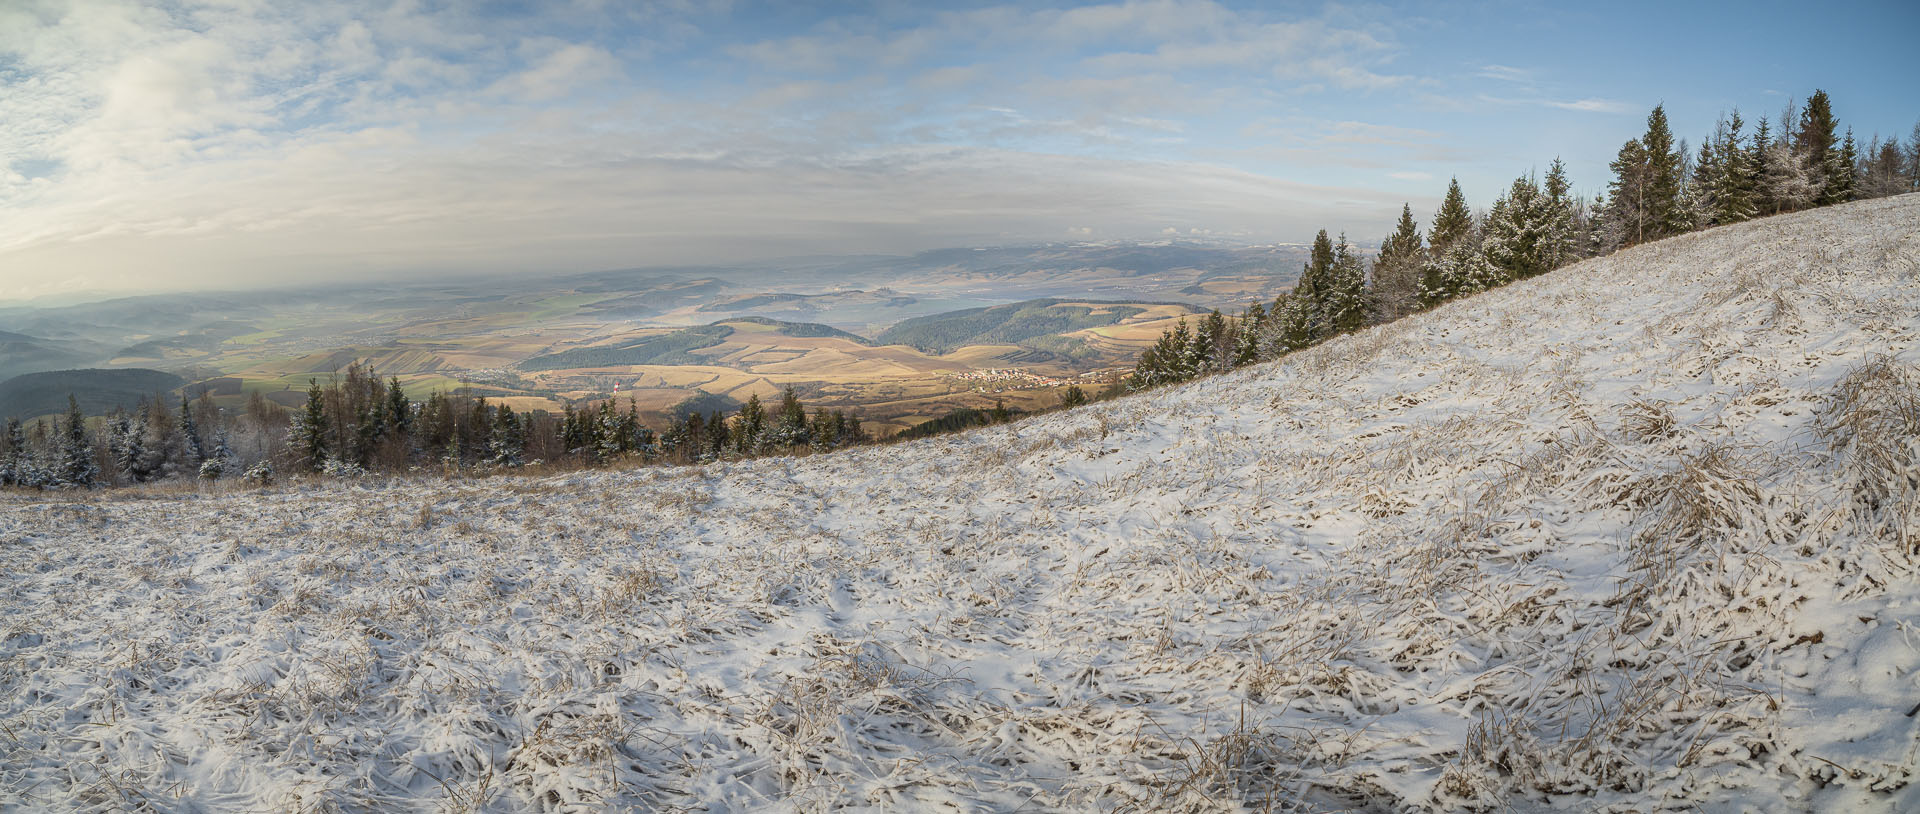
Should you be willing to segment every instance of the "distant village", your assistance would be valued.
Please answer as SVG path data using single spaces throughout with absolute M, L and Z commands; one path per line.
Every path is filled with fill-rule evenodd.
M 949 378 L 980 383 L 972 389 L 984 392 L 992 390 L 1017 389 L 1033 387 L 1058 387 L 1070 385 L 1104 382 L 1116 375 L 1118 371 L 1093 371 L 1073 376 L 1060 377 L 1043 375 L 1019 368 L 996 368 L 949 374 Z

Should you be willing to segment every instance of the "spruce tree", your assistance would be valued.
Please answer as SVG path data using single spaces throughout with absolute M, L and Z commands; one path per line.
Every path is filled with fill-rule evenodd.
M 1372 278 L 1375 312 L 1372 319 L 1376 322 L 1387 322 L 1398 318 L 1412 311 L 1418 302 L 1420 268 L 1424 261 L 1425 249 L 1422 244 L 1422 235 L 1408 205 L 1403 203 L 1403 210 L 1394 233 L 1381 241 L 1381 249 L 1374 262 Z
M 629 444 L 623 437 L 622 422 L 615 408 L 614 400 L 610 398 L 601 402 L 600 406 L 589 418 L 585 432 L 592 456 L 597 461 L 604 461 L 612 459 L 627 451 Z
M 1460 297 L 1484 291 L 1505 283 L 1510 279 L 1505 272 L 1489 262 L 1484 253 L 1469 240 L 1456 240 L 1447 251 L 1428 263 L 1427 272 L 1423 277 L 1422 300 L 1425 306 L 1430 307 Z
M 1225 317 L 1215 308 L 1200 320 L 1186 350 L 1185 366 L 1193 371 L 1195 375 L 1203 375 L 1224 369 L 1224 352 L 1228 337 Z
M 387 403 L 385 413 L 388 422 L 388 433 L 392 436 L 411 441 L 410 437 L 414 419 L 412 407 L 405 394 L 397 377 L 390 377 L 386 390 Z
M 144 423 L 136 424 L 132 417 L 122 409 L 118 408 L 109 416 L 107 428 L 110 459 L 115 470 L 129 482 L 138 482 L 143 479 L 142 467 L 145 456 L 143 439 L 144 435 Z
M 523 462 L 525 447 L 525 426 L 509 405 L 502 403 L 494 412 L 491 437 L 489 446 L 492 463 L 502 466 L 520 466 Z
M 733 442 L 737 452 L 745 456 L 757 455 L 763 443 L 766 426 L 766 418 L 765 411 L 757 395 L 753 394 L 740 410 L 738 426 L 733 429 Z
M 1358 330 L 1366 325 L 1372 306 L 1366 283 L 1365 269 L 1359 257 L 1355 254 L 1343 232 L 1334 246 L 1332 263 L 1322 292 L 1321 311 L 1324 316 L 1325 330 L 1328 335 L 1338 335 Z
M 738 439 L 746 433 L 738 426 L 730 427 L 723 412 L 716 410 L 711 413 L 705 425 L 707 448 L 703 458 L 707 460 L 715 460 L 725 457 L 730 448 L 739 446 Z
M 1088 399 L 1084 390 L 1078 384 L 1069 386 L 1062 392 L 1061 405 L 1062 409 L 1070 409 L 1085 405 Z
M 327 419 L 324 402 L 326 395 L 315 379 L 310 379 L 310 387 L 306 404 L 303 410 L 295 415 L 289 434 L 289 445 L 305 468 L 316 472 L 324 466 L 329 448 L 327 436 Z
M 1311 292 L 1301 292 L 1297 288 L 1277 301 L 1269 316 L 1275 327 L 1270 336 L 1270 346 L 1266 356 L 1278 356 L 1310 346 L 1314 343 L 1317 311 Z
M 989 415 L 991 422 L 995 424 L 1003 424 L 1007 423 L 1011 420 L 1011 416 L 1002 399 L 996 399 Z
M 1857 146 L 1851 128 L 1848 128 L 1841 147 L 1830 161 L 1825 186 L 1821 200 L 1822 205 L 1830 205 L 1847 202 L 1854 199 L 1857 185 L 1855 167 L 1858 160 Z
M 1523 175 L 1515 179 L 1506 195 L 1497 201 L 1487 220 L 1484 247 L 1485 258 L 1509 279 L 1521 279 L 1534 276 L 1551 269 L 1554 261 L 1547 243 L 1552 213 L 1548 200 L 1531 177 Z
M 1575 205 L 1563 162 L 1556 156 L 1544 180 L 1545 212 L 1542 224 L 1538 255 L 1545 270 L 1551 270 L 1572 262 L 1576 257 Z
M 4 435 L 5 449 L 0 455 L 0 486 L 24 486 L 27 456 L 27 442 L 23 426 L 18 418 L 9 416 L 5 422 Z
M 1178 320 L 1172 332 L 1168 337 L 1168 346 L 1161 359 L 1165 367 L 1164 377 L 1168 383 L 1190 380 L 1198 373 L 1192 351 L 1193 344 L 1192 333 L 1184 316 Z
M 1441 254 L 1457 242 L 1469 236 L 1473 229 L 1473 219 L 1456 178 L 1451 180 L 1440 208 L 1436 211 L 1428 239 L 1429 248 L 1435 254 Z
M 1753 205 L 1755 216 L 1770 215 L 1782 211 L 1780 202 L 1773 197 L 1769 180 L 1776 172 L 1771 166 L 1773 138 L 1768 117 L 1762 116 L 1758 122 L 1749 146 L 1745 151 L 1749 171 L 1753 186 Z
M 1648 117 L 1648 131 L 1642 140 L 1647 162 L 1644 215 L 1649 240 L 1682 234 L 1692 227 L 1682 200 L 1684 181 L 1682 166 L 1686 157 L 1675 147 L 1662 104 L 1656 106 Z
M 201 441 L 199 424 L 194 415 L 194 409 L 183 391 L 180 404 L 177 429 L 180 437 L 180 462 L 182 471 L 197 472 L 207 456 Z
M 1721 194 L 1719 186 L 1725 172 L 1721 165 L 1721 158 L 1715 149 L 1717 142 L 1716 138 L 1710 137 L 1702 142 L 1693 165 L 1692 178 L 1689 188 L 1692 192 L 1692 203 L 1695 208 L 1694 220 L 1697 225 L 1703 228 L 1718 224 L 1715 214 Z
M 236 470 L 235 457 L 229 444 L 228 435 L 225 429 L 216 431 L 214 446 L 199 468 L 199 476 L 204 479 L 216 480 Z
M 1812 182 L 1819 191 L 1815 197 L 1815 205 L 1824 205 L 1845 199 L 1836 198 L 1844 181 L 1840 177 L 1837 123 L 1832 113 L 1830 99 L 1824 90 L 1817 89 L 1808 99 L 1801 113 L 1798 128 L 1794 135 L 1793 146 L 1795 153 L 1810 172 Z
M 1243 314 L 1236 327 L 1233 351 L 1230 365 L 1234 368 L 1242 367 L 1259 361 L 1261 357 L 1261 343 L 1267 317 L 1263 305 L 1255 301 Z
M 1719 175 L 1714 184 L 1716 194 L 1711 219 L 1716 224 L 1736 223 L 1751 219 L 1756 213 L 1757 176 L 1752 152 L 1744 148 L 1741 142 L 1741 131 L 1744 124 L 1736 108 L 1731 114 L 1726 128 L 1718 137 Z
M 777 448 L 783 450 L 796 446 L 806 445 L 809 441 L 808 423 L 805 411 L 792 386 L 783 387 L 781 403 L 774 416 L 769 435 L 771 443 Z
M 831 449 L 835 444 L 837 433 L 835 425 L 835 416 L 823 407 L 817 407 L 807 425 L 808 447 L 815 451 L 823 451 Z
M 99 473 L 95 460 L 94 449 L 87 436 L 84 417 L 74 396 L 70 394 L 66 421 L 60 449 L 60 464 L 56 474 L 56 482 L 61 485 L 79 488 L 89 488 L 97 482 Z

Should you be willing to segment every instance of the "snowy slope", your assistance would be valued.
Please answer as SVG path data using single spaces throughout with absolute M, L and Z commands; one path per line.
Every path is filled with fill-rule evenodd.
M 958 437 L 802 459 L 557 477 L 335 485 L 154 499 L 128 494 L 0 498 L 0 809 L 160 810 L 1236 811 L 1241 810 L 1920 810 L 1920 344 L 1920 196 L 1908 195 L 1719 229 L 1617 253 L 1236 374 Z

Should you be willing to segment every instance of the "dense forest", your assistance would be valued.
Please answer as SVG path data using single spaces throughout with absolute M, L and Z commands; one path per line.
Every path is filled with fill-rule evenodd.
M 1270 359 L 1341 335 L 1632 245 L 1757 217 L 1920 190 L 1920 125 L 1909 140 L 1871 138 L 1864 146 L 1836 120 L 1827 94 L 1817 90 L 1802 108 L 1790 103 L 1775 122 L 1762 117 L 1750 131 L 1737 110 L 1725 116 L 1695 150 L 1672 136 L 1663 106 L 1649 112 L 1645 133 L 1620 147 L 1605 194 L 1575 197 L 1561 160 L 1554 160 L 1543 178 L 1523 174 L 1484 212 L 1474 213 L 1455 180 L 1424 233 L 1405 204 L 1392 231 L 1368 259 L 1343 236 L 1319 232 L 1296 286 L 1269 305 L 1256 303 L 1232 319 L 1215 310 L 1190 325 L 1183 319 L 1142 354 L 1129 378 L 1100 397 L 1165 385 Z M 434 393 L 416 402 L 393 380 L 351 364 L 340 377 L 311 383 L 305 406 L 290 411 L 255 394 L 241 411 L 218 408 L 207 394 L 171 408 L 158 396 L 89 422 L 84 405 L 70 398 L 65 418 L 30 425 L 9 418 L 0 436 L 0 485 L 41 489 L 228 478 L 263 484 L 293 472 L 347 477 L 373 472 L 461 472 L 506 470 L 535 464 L 563 468 L 654 463 L 691 463 L 828 450 L 872 441 L 857 417 L 840 411 L 807 410 L 791 388 L 771 407 L 755 396 L 734 410 L 695 396 L 658 433 L 642 424 L 636 406 L 608 400 L 560 412 L 523 411 L 462 393 Z M 880 339 L 937 345 L 1014 325 L 1107 324 L 1129 309 L 1098 315 L 1043 300 L 965 312 L 903 323 Z M 569 351 L 620 365 L 671 358 L 720 340 L 723 324 L 641 339 L 626 346 Z M 997 403 L 992 410 L 964 409 L 894 437 L 903 440 L 1015 420 L 1023 415 Z M 1062 391 L 1061 409 L 1084 405 L 1091 397 L 1077 386 Z
M 1141 355 L 1127 383 L 1132 390 L 1152 388 L 1269 359 L 1372 325 L 1632 245 L 1763 216 L 1920 190 L 1920 124 L 1907 143 L 1873 137 L 1862 149 L 1851 130 L 1842 132 L 1826 92 L 1816 90 L 1801 109 L 1789 101 L 1776 126 L 1763 116 L 1750 132 L 1737 109 L 1721 119 L 1695 152 L 1672 135 L 1663 105 L 1651 109 L 1644 134 L 1625 143 L 1609 166 L 1613 175 L 1606 192 L 1587 200 L 1573 195 L 1562 161 L 1554 159 L 1543 179 L 1523 174 L 1482 214 L 1471 211 L 1457 181 L 1451 183 L 1424 236 L 1407 205 L 1369 264 L 1342 234 L 1334 239 L 1321 229 L 1297 285 L 1270 305 L 1256 303 L 1232 320 L 1215 311 L 1190 326 L 1183 319 Z

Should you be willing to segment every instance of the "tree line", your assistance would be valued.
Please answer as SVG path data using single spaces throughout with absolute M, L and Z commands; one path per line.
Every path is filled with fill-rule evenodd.
M 1543 178 L 1523 174 L 1481 215 L 1471 211 L 1456 179 L 1452 181 L 1424 235 L 1407 204 L 1369 263 L 1341 236 L 1318 232 L 1296 285 L 1269 305 L 1255 302 L 1231 320 L 1216 310 L 1190 326 L 1183 318 L 1140 355 L 1126 383 L 1129 390 L 1149 389 L 1274 358 L 1337 336 L 1618 249 L 1697 230 L 1814 207 L 1920 191 L 1920 123 L 1907 143 L 1874 136 L 1862 150 L 1850 128 L 1842 133 L 1827 93 L 1817 89 L 1802 108 L 1789 101 L 1776 129 L 1764 116 L 1749 133 L 1738 110 L 1722 117 L 1695 153 L 1674 139 L 1662 104 L 1649 113 L 1644 134 L 1625 143 L 1609 166 L 1613 176 L 1604 192 L 1589 199 L 1573 195 L 1563 162 L 1556 157 Z
M 27 425 L 12 417 L 0 435 L 0 486 L 52 489 L 235 478 L 262 485 L 293 472 L 345 477 L 371 473 L 486 471 L 540 464 L 554 468 L 705 462 L 829 450 L 873 441 L 857 417 L 838 410 L 807 410 L 790 386 L 770 409 L 754 394 L 737 412 L 678 410 L 663 433 L 646 427 L 632 398 L 623 408 L 611 399 L 577 408 L 569 402 L 558 414 L 543 410 L 515 410 L 508 404 L 465 393 L 434 392 L 418 402 L 410 398 L 397 378 L 381 379 L 356 363 L 326 383 L 312 379 L 303 405 L 291 411 L 254 393 L 241 411 L 220 408 L 208 393 L 170 410 L 159 395 L 128 410 L 118 408 L 91 425 L 71 396 L 66 416 Z

